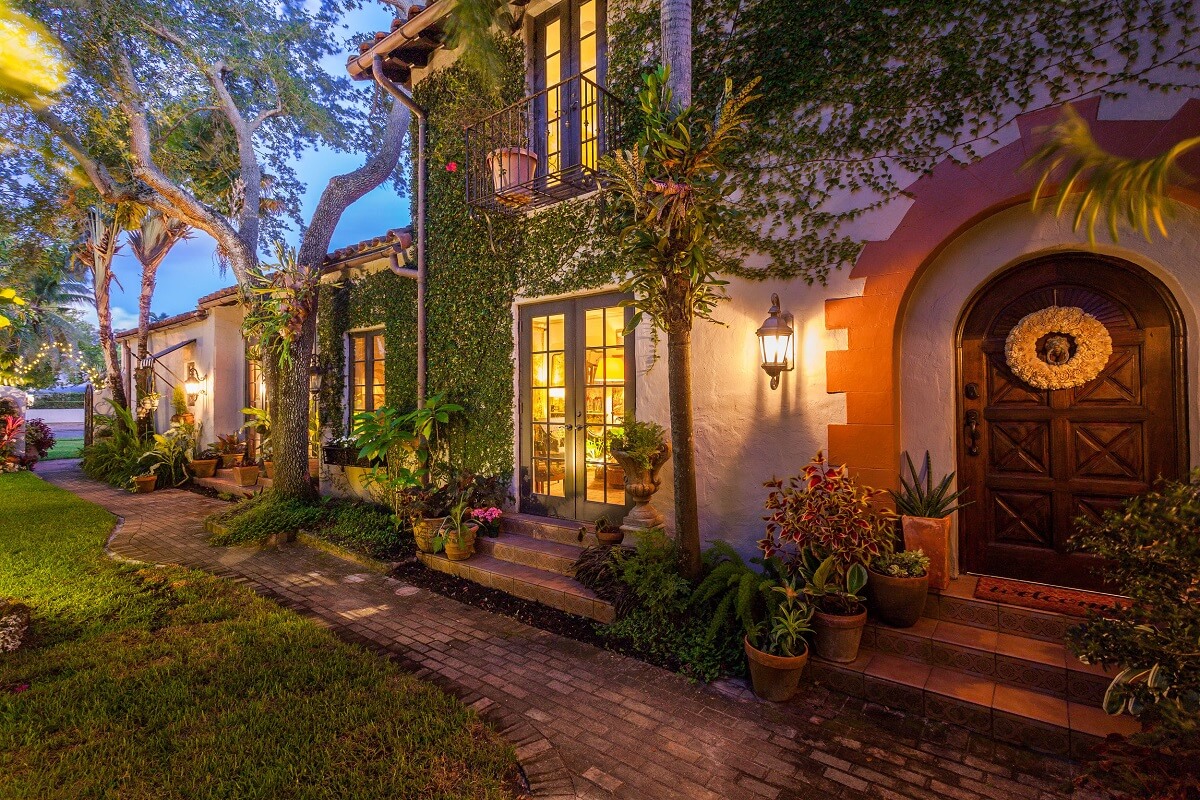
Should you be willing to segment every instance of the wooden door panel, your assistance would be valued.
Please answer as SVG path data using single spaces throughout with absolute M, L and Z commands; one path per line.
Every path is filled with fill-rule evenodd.
M 959 337 L 959 486 L 968 488 L 966 499 L 974 501 L 960 515 L 960 553 L 966 570 L 1084 588 L 1103 589 L 1097 559 L 1072 552 L 1068 545 L 1079 517 L 1096 520 L 1107 510 L 1118 508 L 1129 496 L 1147 491 L 1158 476 L 1179 477 L 1187 473 L 1186 426 L 1183 378 L 1184 342 L 1181 318 L 1165 288 L 1130 264 L 1089 254 L 1062 254 L 1039 259 L 1005 273 L 977 295 L 963 321 Z M 1007 366 L 1003 347 L 1010 329 L 1027 314 L 1053 305 L 1081 307 L 1106 325 L 1114 350 L 1104 370 L 1088 384 L 1066 390 L 1040 391 L 1023 383 Z

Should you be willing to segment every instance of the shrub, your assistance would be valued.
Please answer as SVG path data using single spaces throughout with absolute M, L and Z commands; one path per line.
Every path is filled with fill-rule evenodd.
M 27 447 L 33 447 L 36 451 L 39 458 L 45 458 L 49 451 L 56 443 L 56 437 L 49 425 L 39 418 L 25 420 L 25 439 Z
M 618 574 L 637 600 L 641 607 L 654 616 L 668 618 L 686 611 L 693 587 L 679 572 L 679 554 L 677 544 L 660 530 L 652 530 L 641 534 L 635 550 L 614 549 Z
M 1160 754 L 1200 753 L 1197 717 L 1200 713 L 1200 472 L 1195 471 L 1188 482 L 1166 482 L 1155 492 L 1128 500 L 1121 510 L 1107 512 L 1098 524 L 1080 520 L 1081 531 L 1074 541 L 1081 550 L 1105 558 L 1107 580 L 1130 600 L 1128 604 L 1091 614 L 1086 622 L 1068 632 L 1068 642 L 1083 661 L 1122 668 L 1103 702 L 1108 713 L 1126 712 L 1138 717 L 1149 729 L 1122 742 L 1109 742 L 1093 776 L 1123 791 L 1141 787 L 1128 796 L 1172 798 L 1195 797 L 1200 787 L 1200 773 L 1193 758 L 1188 769 L 1163 769 L 1162 758 L 1144 759 L 1139 754 L 1146 750 Z
M 771 590 L 781 583 L 781 563 L 776 559 L 754 561 L 765 565 L 762 573 L 748 565 L 728 543 L 718 540 L 703 555 L 705 573 L 690 601 L 691 608 L 701 618 L 707 618 L 706 637 L 714 643 L 728 636 L 738 640 L 754 631 L 760 622 L 766 619 L 776 599 Z
M 627 616 L 603 628 L 600 632 L 614 649 L 663 666 L 680 673 L 693 680 L 708 682 L 730 674 L 744 674 L 744 658 L 740 640 L 720 639 L 715 642 L 709 640 L 705 623 L 698 619 L 682 618 L 668 624 L 661 618 L 644 609 L 636 609 Z
M 109 435 L 96 439 L 93 445 L 83 448 L 81 466 L 84 473 L 90 477 L 121 488 L 128 487 L 133 477 L 145 473 L 139 459 L 153 448 L 153 441 L 142 438 L 138 432 L 136 422 L 131 412 L 114 406 L 112 415 L 96 415 L 96 428 L 106 430 Z
M 781 557 L 793 575 L 798 571 L 808 550 L 820 561 L 833 556 L 836 575 L 842 580 L 853 565 L 865 565 L 875 558 L 892 551 L 894 544 L 893 516 L 871 504 L 882 493 L 860 485 L 850 476 L 845 465 L 836 468 L 825 462 L 822 452 L 818 452 L 800 474 L 786 481 L 774 479 L 763 484 L 771 489 L 766 502 L 766 537 L 758 543 L 765 557 Z
M 219 546 L 264 542 L 270 536 L 289 533 L 321 525 L 327 519 L 325 507 L 296 500 L 278 497 L 268 490 L 245 500 L 211 518 L 224 528 L 223 532 L 212 536 L 209 543 Z
M 611 442 L 611 450 L 623 452 L 644 469 L 652 469 L 656 459 L 666 449 L 666 431 L 659 423 L 638 421 L 627 417 L 623 423 L 621 435 L 614 437 Z

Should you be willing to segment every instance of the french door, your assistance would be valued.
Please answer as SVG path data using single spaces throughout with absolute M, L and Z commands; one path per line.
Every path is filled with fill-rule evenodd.
M 622 335 L 632 310 L 617 305 L 624 296 L 602 295 L 523 307 L 520 313 L 520 502 L 524 512 L 591 522 L 602 516 L 617 524 L 633 503 L 625 498 L 624 473 L 611 455 L 611 440 L 621 434 L 623 419 L 634 412 L 634 337 Z
M 600 150 L 600 96 L 590 85 L 603 85 L 605 46 L 605 0 L 563 0 L 559 5 L 539 17 L 535 22 L 534 89 L 542 95 L 537 109 L 539 133 L 537 139 L 545 166 L 544 174 L 554 176 L 569 168 L 580 166 L 595 171 Z

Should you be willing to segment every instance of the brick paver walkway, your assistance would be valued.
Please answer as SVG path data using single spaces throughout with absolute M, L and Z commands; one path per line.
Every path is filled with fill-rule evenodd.
M 110 552 L 122 558 L 195 567 L 242 582 L 351 639 L 366 644 L 460 697 L 487 718 L 515 746 L 536 798 L 781 798 L 1038 798 L 1064 797 L 1077 765 L 997 744 L 960 729 L 897 714 L 812 687 L 787 706 L 758 702 L 738 692 L 694 685 L 665 670 L 530 627 L 377 574 L 367 574 L 356 564 L 295 544 L 275 549 L 215 548 L 206 544 L 201 519 L 225 504 L 178 490 L 136 496 L 86 479 L 73 462 L 46 462 L 38 468 L 44 478 L 105 507 L 123 519 L 110 541 Z

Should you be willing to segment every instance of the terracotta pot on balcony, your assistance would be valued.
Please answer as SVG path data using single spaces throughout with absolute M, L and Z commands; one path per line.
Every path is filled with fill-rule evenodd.
M 538 155 L 529 149 L 519 147 L 506 147 L 493 150 L 487 155 L 487 163 L 492 176 L 495 194 L 506 202 L 516 205 L 524 205 L 532 199 L 532 192 L 523 186 L 534 179 L 538 161 Z

